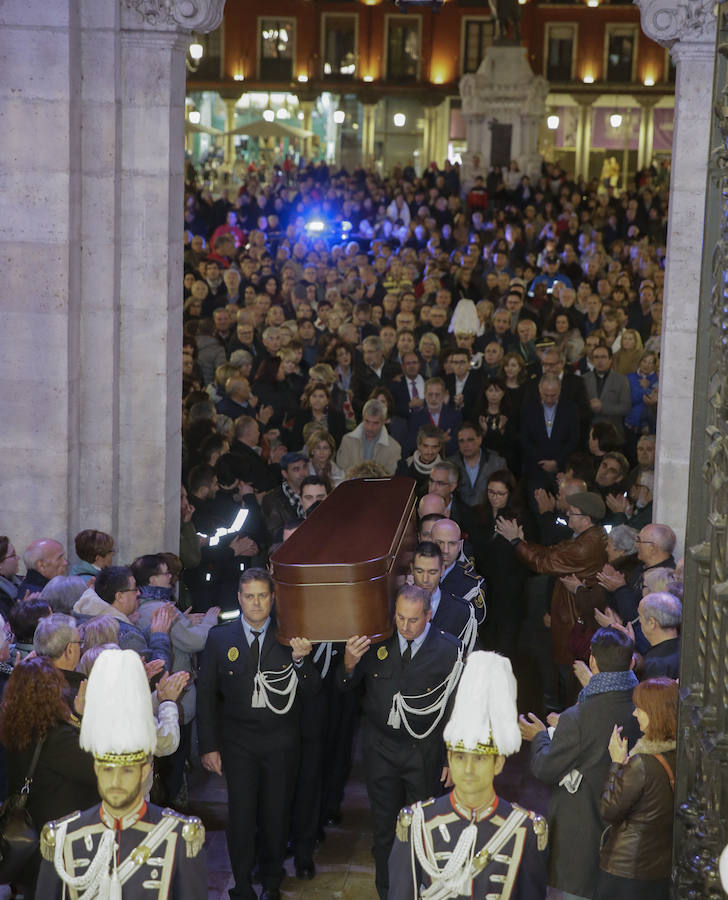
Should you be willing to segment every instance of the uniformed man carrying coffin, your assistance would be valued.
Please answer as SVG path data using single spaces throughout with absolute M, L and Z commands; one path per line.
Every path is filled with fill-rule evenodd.
M 347 640 L 343 662 L 336 673 L 340 689 L 349 690 L 364 681 L 364 716 L 363 747 L 367 790 L 371 807 L 377 891 L 382 900 L 387 900 L 388 860 L 394 836 L 397 814 L 402 805 L 435 794 L 447 777 L 442 731 L 462 667 L 463 648 L 459 640 L 432 625 L 429 593 L 414 585 L 405 585 L 398 590 L 395 606 L 395 631 L 390 638 L 372 645 L 367 636 L 354 636 Z
M 141 659 L 133 650 L 108 649 L 98 657 L 89 676 L 80 735 L 80 747 L 93 754 L 101 805 L 46 824 L 41 835 L 42 863 L 35 896 L 48 900 L 62 897 L 77 900 L 195 900 L 207 896 L 207 875 L 203 847 L 205 832 L 200 820 L 145 803 L 144 792 L 157 739 L 149 685 Z
M 547 828 L 545 820 L 496 796 L 492 779 L 504 769 L 505 757 L 518 751 L 521 742 L 516 705 L 516 684 L 509 660 L 494 653 L 476 651 L 469 656 L 457 692 L 453 712 L 444 732 L 450 776 L 455 788 L 449 795 L 417 803 L 401 811 L 389 864 L 389 900 L 445 900 L 459 897 L 510 900 L 542 900 L 547 894 L 546 858 Z
M 279 900 L 288 830 L 299 757 L 301 704 L 297 692 L 314 694 L 320 688 L 320 676 L 312 660 L 312 643 L 304 638 L 293 637 L 287 647 L 277 640 L 271 615 L 274 601 L 273 580 L 264 569 L 250 568 L 241 575 L 238 596 L 242 616 L 231 623 L 212 627 L 203 653 L 197 685 L 197 716 L 199 745 L 203 766 L 209 771 L 225 775 L 228 792 L 228 849 L 236 886 L 229 891 L 231 900 L 257 900 L 251 878 L 256 855 L 262 888 L 261 900 Z

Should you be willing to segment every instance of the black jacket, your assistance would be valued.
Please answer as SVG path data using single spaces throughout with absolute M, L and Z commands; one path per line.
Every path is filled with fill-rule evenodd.
M 639 734 L 638 724 L 633 714 L 632 690 L 607 691 L 590 697 L 561 713 L 552 740 L 544 730 L 536 734 L 531 746 L 531 768 L 534 775 L 553 788 L 548 814 L 550 852 L 549 883 L 552 887 L 583 897 L 591 897 L 595 889 L 599 871 L 600 837 L 605 826 L 600 813 L 601 794 L 610 764 L 608 743 L 615 724 L 623 727 L 623 734 L 631 748 Z M 558 783 L 575 768 L 584 778 L 575 793 L 570 793 Z
M 362 681 L 365 686 L 363 712 L 370 726 L 387 737 L 405 742 L 413 740 L 402 723 L 399 728 L 392 727 L 388 722 L 394 695 L 399 691 L 405 698 L 430 694 L 422 705 L 429 705 L 438 695 L 433 691 L 448 678 L 458 657 L 460 642 L 453 636 L 437 629 L 431 625 L 427 637 L 407 665 L 402 662 L 396 629 L 390 638 L 371 645 L 350 675 L 346 674 L 343 659 L 336 673 L 337 686 L 344 691 L 352 689 Z M 417 732 L 424 733 L 434 721 L 434 716 L 412 716 L 418 721 L 410 723 Z M 438 725 L 425 740 L 439 742 L 449 716 L 447 709 Z M 448 706 L 454 702 L 455 691 L 453 691 Z M 417 700 L 410 700 L 410 705 L 417 705 Z
M 39 831 L 47 821 L 59 818 L 99 802 L 93 756 L 79 747 L 79 729 L 68 723 L 59 723 L 49 731 L 39 757 L 28 800 L 28 807 L 32 820 Z M 21 752 L 7 751 L 10 792 L 19 791 L 23 784 L 29 768 L 35 748 L 35 744 Z
M 249 734 L 254 741 L 256 734 L 279 734 L 281 740 L 296 740 L 301 706 L 297 697 L 287 714 L 276 714 L 266 707 L 252 707 L 254 669 L 241 618 L 230 623 L 216 626 L 211 629 L 203 652 L 197 686 L 197 724 L 201 754 L 221 749 L 224 741 L 239 739 L 241 734 Z M 260 652 L 260 670 L 266 672 L 279 672 L 292 663 L 292 649 L 278 642 L 275 635 L 275 624 L 270 622 Z M 298 691 L 314 694 L 320 686 L 320 677 L 310 654 L 304 658 L 301 666 L 294 669 L 298 679 Z M 273 697 L 273 702 L 281 701 L 279 709 L 285 706 L 286 698 Z

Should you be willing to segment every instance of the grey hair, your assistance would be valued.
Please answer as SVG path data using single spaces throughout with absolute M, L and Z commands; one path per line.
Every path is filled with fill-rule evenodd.
M 69 643 L 78 639 L 79 632 L 76 621 L 72 616 L 59 613 L 54 613 L 39 621 L 34 634 L 33 646 L 37 655 L 55 660 L 61 657 Z
M 120 649 L 118 644 L 114 643 L 106 643 L 96 645 L 85 651 L 76 667 L 76 671 L 87 676 L 89 675 L 96 660 L 105 650 L 114 649 Z
M 609 535 L 615 549 L 619 550 L 624 554 L 633 554 L 636 550 L 636 540 L 639 534 L 637 530 L 627 525 L 622 524 L 613 527 Z
M 682 604 L 678 598 L 667 592 L 654 592 L 646 595 L 642 598 L 640 605 L 642 614 L 645 618 L 649 617 L 653 618 L 661 628 L 677 628 L 682 622 Z
M 72 614 L 73 607 L 89 586 L 85 579 L 79 576 L 62 576 L 58 575 L 51 579 L 41 591 L 40 598 L 49 605 L 53 613 Z
M 383 422 L 386 418 L 386 413 L 385 406 L 378 399 L 374 398 L 367 401 L 364 405 L 362 412 L 362 416 L 366 415 L 381 418 Z
M 27 570 L 36 568 L 38 562 L 44 557 L 47 544 L 52 543 L 56 543 L 54 539 L 44 538 L 32 542 L 25 550 L 23 554 L 23 562 Z
M 456 464 L 449 460 L 442 460 L 442 461 L 435 463 L 432 468 L 433 472 L 435 469 L 448 472 L 448 479 L 451 485 L 456 485 L 458 482 L 460 473 Z

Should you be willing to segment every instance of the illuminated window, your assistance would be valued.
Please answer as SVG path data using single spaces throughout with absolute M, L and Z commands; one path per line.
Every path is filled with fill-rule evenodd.
M 260 47 L 260 80 L 283 81 L 290 81 L 293 77 L 293 67 L 295 40 L 295 20 L 289 19 L 259 19 Z
M 420 51 L 420 19 L 411 15 L 405 17 L 388 17 L 387 47 L 387 78 L 391 80 L 406 81 L 416 81 L 419 73 Z
M 494 39 L 495 23 L 492 18 L 481 18 L 477 19 L 464 19 L 463 51 L 462 55 L 463 63 L 463 74 L 476 72 L 485 55 L 487 47 L 491 45 Z
M 322 31 L 323 35 L 323 49 L 322 56 L 324 77 L 341 78 L 353 77 L 356 73 L 356 24 L 357 20 L 355 15 L 340 15 L 324 14 Z
M 546 77 L 549 81 L 558 82 L 569 82 L 573 76 L 574 49 L 576 36 L 576 26 L 567 24 L 552 24 L 547 26 L 546 41 Z

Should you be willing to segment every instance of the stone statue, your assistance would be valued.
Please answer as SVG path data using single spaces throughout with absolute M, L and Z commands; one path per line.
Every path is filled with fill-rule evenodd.
M 488 0 L 491 11 L 496 21 L 495 38 L 494 44 L 520 44 L 520 12 L 518 0 Z M 508 31 L 512 31 L 512 36 L 508 36 Z

